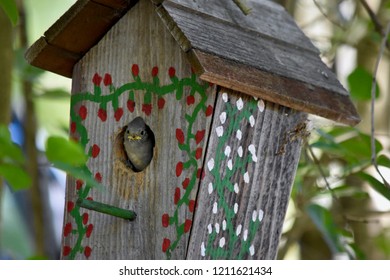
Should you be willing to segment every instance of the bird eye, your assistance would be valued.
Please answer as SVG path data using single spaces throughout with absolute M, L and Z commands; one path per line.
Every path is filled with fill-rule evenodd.
M 142 129 L 140 133 L 142 136 L 145 135 L 145 131 L 143 130 Z

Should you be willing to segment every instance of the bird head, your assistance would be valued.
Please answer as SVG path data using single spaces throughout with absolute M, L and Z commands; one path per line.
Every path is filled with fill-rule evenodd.
M 137 117 L 129 123 L 126 128 L 125 135 L 125 140 L 132 141 L 141 142 L 147 140 L 148 136 L 147 127 L 144 121 L 141 117 Z

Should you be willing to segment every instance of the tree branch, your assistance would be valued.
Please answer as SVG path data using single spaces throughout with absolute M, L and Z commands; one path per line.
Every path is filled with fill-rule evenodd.
M 233 1 L 240 9 L 244 14 L 244 15 L 248 15 L 251 11 L 251 8 L 247 7 L 245 3 L 242 2 L 242 0 L 233 0 Z
M 376 157 L 375 134 L 375 106 L 376 88 L 377 80 L 376 82 L 376 77 L 379 66 L 379 64 L 383 55 L 385 47 L 387 44 L 387 39 L 389 35 L 390 31 L 390 22 L 389 22 L 386 28 L 381 44 L 379 53 L 376 62 L 373 74 L 372 86 L 371 91 L 371 161 L 380 177 L 381 177 L 385 186 L 390 190 L 390 186 L 380 171 L 377 162 Z

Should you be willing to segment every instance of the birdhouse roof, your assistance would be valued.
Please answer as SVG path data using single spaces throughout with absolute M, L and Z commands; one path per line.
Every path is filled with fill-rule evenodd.
M 231 0 L 152 0 L 156 5 L 156 11 L 182 49 L 186 53 L 194 70 L 203 80 L 295 109 L 324 117 L 332 120 L 351 125 L 357 124 L 360 120 L 347 92 L 337 79 L 336 75 L 321 61 L 318 51 L 303 33 L 283 7 L 271 1 L 265 0 L 246 0 L 247 6 L 251 8 L 250 14 L 245 16 Z M 72 77 L 73 66 L 92 48 L 119 19 L 139 1 L 136 0 L 79 0 L 36 41 L 26 53 L 27 60 L 33 65 L 67 77 Z

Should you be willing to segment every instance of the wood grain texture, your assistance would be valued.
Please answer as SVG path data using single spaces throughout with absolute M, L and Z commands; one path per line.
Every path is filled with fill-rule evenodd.
M 199 189 L 198 202 L 187 258 L 196 259 L 272 259 L 276 257 L 278 243 L 294 177 L 300 154 L 302 137 L 306 136 L 306 113 L 299 112 L 268 102 L 254 101 L 252 97 L 236 92 L 222 88 L 219 92 L 211 131 L 207 156 L 205 162 L 205 177 L 202 181 Z
M 195 49 L 188 53 L 189 59 L 192 63 L 194 70 L 200 75 L 201 79 L 235 90 L 279 104 L 301 111 L 317 115 L 342 123 L 350 125 L 356 125 L 360 120 L 359 116 L 353 104 L 348 96 L 332 93 L 322 88 L 316 87 L 312 85 L 303 83 L 298 83 L 294 80 L 287 78 L 277 76 L 270 73 L 259 70 L 253 67 L 246 66 L 236 62 L 228 60 Z
M 300 48 L 304 41 L 309 41 L 308 38 L 300 39 L 301 43 L 291 43 L 282 36 L 291 36 L 282 31 L 276 32 L 272 37 L 259 32 L 243 28 L 233 22 L 228 22 L 221 19 L 178 4 L 171 1 L 164 1 L 162 5 L 167 11 L 173 20 L 181 30 L 185 36 L 191 43 L 191 47 L 229 60 L 238 62 L 244 65 L 253 67 L 272 74 L 293 79 L 302 82 L 325 89 L 340 95 L 348 95 L 347 91 L 340 84 L 335 75 L 321 60 L 317 53 Z M 276 24 L 277 20 L 270 17 L 267 18 L 272 21 L 268 25 L 284 26 L 277 29 L 291 28 L 291 21 L 285 21 Z M 299 28 L 294 25 L 297 30 Z
M 86 106 L 88 114 L 83 123 L 87 129 L 89 140 L 86 151 L 96 144 L 100 147 L 100 154 L 95 158 L 90 158 L 88 166 L 93 174 L 101 173 L 103 184 L 108 188 L 104 191 L 92 190 L 90 196 L 96 201 L 135 211 L 137 215 L 136 221 L 131 222 L 91 211 L 85 210 L 89 217 L 88 223 L 93 224 L 93 231 L 89 238 L 82 238 L 81 246 L 91 248 L 89 259 L 167 259 L 166 254 L 162 250 L 163 240 L 168 239 L 175 242 L 177 235 L 177 228 L 173 225 L 163 228 L 162 217 L 164 213 L 172 216 L 176 211 L 179 225 L 193 218 L 193 213 L 185 203 L 180 207 L 174 203 L 176 190 L 180 188 L 182 196 L 186 193 L 188 200 L 195 200 L 199 178 L 195 178 L 194 188 L 190 193 L 185 192 L 182 181 L 198 171 L 192 167 L 182 170 L 181 174 L 177 174 L 176 167 L 179 161 L 184 162 L 188 160 L 186 153 L 179 149 L 176 130 L 180 128 L 185 132 L 188 128 L 187 115 L 193 112 L 194 105 L 187 105 L 187 98 L 191 93 L 191 87 L 186 87 L 180 101 L 172 94 L 164 96 L 165 104 L 164 109 L 158 109 L 159 99 L 152 93 L 151 102 L 152 109 L 150 115 L 144 114 L 143 107 L 145 90 L 134 90 L 135 102 L 134 111 L 130 112 L 127 108 L 128 95 L 124 94 L 119 97 L 119 106 L 124 112 L 119 120 L 115 120 L 115 113 L 110 103 L 107 106 L 107 119 L 104 123 L 97 117 L 99 105 L 85 100 L 73 108 L 78 112 L 81 106 Z M 92 78 L 96 72 L 102 76 L 106 73 L 111 73 L 113 85 L 118 86 L 134 81 L 132 74 L 132 65 L 137 64 L 139 68 L 139 77 L 144 82 L 153 82 L 152 69 L 158 66 L 158 76 L 162 85 L 172 83 L 170 67 L 174 67 L 177 79 L 192 76 L 191 67 L 186 57 L 158 17 L 150 1 L 142 0 L 117 23 L 95 47 L 91 49 L 75 67 L 72 87 L 73 97 L 80 92 L 93 92 L 94 88 Z M 126 168 L 115 145 L 117 137 L 123 127 L 137 116 L 143 117 L 156 136 L 156 145 L 152 162 L 143 172 L 135 173 Z M 191 149 L 200 148 L 205 149 L 211 117 L 207 117 L 202 110 L 192 125 L 192 132 L 205 131 L 204 139 L 198 143 L 191 141 Z M 189 233 L 185 233 L 178 241 L 176 248 L 171 253 L 171 259 L 184 259 L 187 251 Z M 70 179 L 67 185 L 67 201 L 74 201 L 77 197 L 74 180 Z M 77 240 L 77 234 L 69 234 L 63 238 L 63 246 L 73 246 Z M 205 107 L 215 102 L 214 87 L 209 87 Z M 66 214 L 64 226 L 70 223 L 76 227 L 70 214 Z M 77 260 L 86 258 L 85 253 L 76 254 Z M 201 167 L 203 157 L 196 162 Z M 103 95 L 107 94 L 108 89 L 103 87 Z

